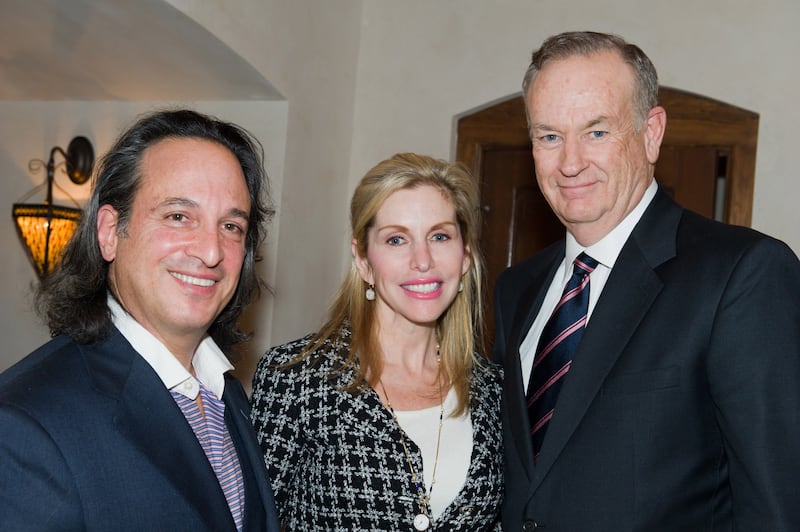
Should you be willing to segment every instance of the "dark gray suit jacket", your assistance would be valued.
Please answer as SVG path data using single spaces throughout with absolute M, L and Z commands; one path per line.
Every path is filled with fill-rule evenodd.
M 176 403 L 153 370 L 115 328 L 108 338 L 93 345 L 80 345 L 65 337 L 57 337 L 0 375 L 0 530 L 59 530 L 138 531 L 147 530 L 236 531 L 222 490 L 203 450 Z M 224 393 L 226 423 L 237 450 L 245 480 L 245 530 L 278 532 L 277 517 L 265 467 L 250 421 L 248 401 L 240 384 L 227 375 Z
M 548 532 L 696 531 L 767 530 L 772 532 L 800 530 L 797 484 L 800 479 L 800 263 L 787 245 L 752 230 L 716 223 L 681 208 L 660 190 L 625 244 L 595 308 L 562 389 L 537 464 L 533 460 L 518 351 L 565 251 L 563 241 L 503 273 L 497 282 L 495 359 L 504 366 L 504 432 L 506 455 L 506 499 L 502 518 L 505 531 L 533 530 L 536 524 Z

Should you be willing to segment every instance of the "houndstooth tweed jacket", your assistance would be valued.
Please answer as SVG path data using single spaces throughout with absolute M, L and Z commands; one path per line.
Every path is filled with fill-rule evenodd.
M 283 366 L 295 358 L 308 343 L 311 335 L 273 348 L 260 360 L 254 378 L 252 410 L 255 427 L 269 472 L 279 513 L 287 531 L 398 531 L 413 530 L 412 520 L 417 511 L 416 496 L 396 426 L 375 392 L 370 389 L 357 395 L 340 390 L 354 380 L 352 371 L 336 372 L 340 362 L 329 343 L 298 364 Z M 433 524 L 432 531 L 470 531 L 499 530 L 498 516 L 503 494 L 503 456 L 500 412 L 501 370 L 489 362 L 481 361 L 474 370 L 470 392 L 470 413 L 473 426 L 472 458 L 466 481 L 456 498 Z M 422 460 L 417 445 L 406 438 L 415 468 L 421 472 Z

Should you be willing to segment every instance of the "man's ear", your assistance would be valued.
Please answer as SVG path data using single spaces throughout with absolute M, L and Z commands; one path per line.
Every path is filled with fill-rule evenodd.
M 116 249 L 118 241 L 117 231 L 118 227 L 119 215 L 118 211 L 109 205 L 102 205 L 98 211 L 97 220 L 97 233 L 100 251 L 104 259 L 108 262 L 112 262 L 116 256 Z
M 371 267 L 366 257 L 361 256 L 358 251 L 358 241 L 354 238 L 351 242 L 351 252 L 357 271 L 364 282 L 371 285 L 374 284 Z
M 644 125 L 644 134 L 645 146 L 648 162 L 654 165 L 658 159 L 661 142 L 662 142 L 666 126 L 666 112 L 663 107 L 657 106 L 652 109 L 649 112 Z

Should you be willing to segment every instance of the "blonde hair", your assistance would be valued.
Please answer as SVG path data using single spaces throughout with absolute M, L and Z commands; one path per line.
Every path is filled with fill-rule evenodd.
M 479 193 L 476 181 L 464 165 L 411 153 L 401 153 L 381 162 L 367 172 L 356 188 L 351 201 L 350 216 L 352 236 L 356 241 L 358 254 L 365 258 L 367 251 L 367 235 L 374 222 L 376 214 L 386 199 L 396 191 L 423 186 L 433 186 L 440 190 L 453 204 L 463 243 L 470 257 L 470 267 L 462 277 L 463 289 L 439 318 L 436 327 L 443 367 L 458 395 L 458 405 L 454 415 L 459 415 L 469 408 L 469 386 L 477 347 L 483 345 L 483 325 L 484 269 L 478 242 L 480 227 Z M 365 284 L 359 274 L 353 261 L 333 300 L 327 321 L 314 336 L 299 358 L 312 356 L 313 352 L 329 341 L 334 349 L 343 347 L 342 331 L 348 327 L 351 332 L 349 348 L 342 362 L 341 370 L 352 369 L 356 376 L 348 391 L 356 392 L 376 383 L 382 373 L 381 350 L 378 340 L 375 304 L 365 299 Z

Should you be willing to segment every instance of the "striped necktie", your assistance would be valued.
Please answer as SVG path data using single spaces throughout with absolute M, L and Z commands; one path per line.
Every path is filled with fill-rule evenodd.
M 571 366 L 573 355 L 579 343 L 584 331 L 588 310 L 590 273 L 597 267 L 598 262 L 582 252 L 574 261 L 573 273 L 566 286 L 560 300 L 546 324 L 540 337 L 527 390 L 527 404 L 535 459 L 538 457 L 549 422 L 552 417 L 560 389 L 565 377 Z
M 244 481 L 237 453 L 224 420 L 225 404 L 200 382 L 200 393 L 198 397 L 202 402 L 203 412 L 197 402 L 175 391 L 171 393 L 193 430 L 205 453 L 212 467 L 224 494 L 238 531 L 242 531 L 244 507 Z

